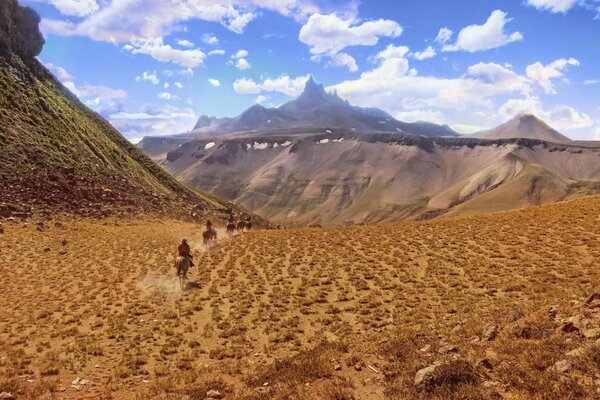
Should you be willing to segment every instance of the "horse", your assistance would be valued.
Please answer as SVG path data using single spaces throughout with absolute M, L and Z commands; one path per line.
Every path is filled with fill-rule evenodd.
M 187 284 L 187 273 L 191 265 L 191 261 L 189 257 L 182 256 L 178 256 L 175 261 L 175 267 L 177 271 L 177 275 L 179 279 L 181 289 L 184 290 Z
M 212 242 L 213 239 L 217 239 L 217 234 L 216 230 L 212 229 L 207 229 L 207 230 L 203 232 L 203 242 L 204 246 L 209 246 Z
M 227 233 L 232 236 L 235 230 L 236 226 L 233 222 L 229 222 L 226 226 Z
M 247 231 L 250 231 L 252 227 L 252 222 L 249 220 L 247 220 L 245 224 L 246 226 Z
M 243 231 L 245 229 L 246 225 L 246 224 L 243 220 L 239 220 L 241 221 L 238 221 L 236 228 L 239 231 Z

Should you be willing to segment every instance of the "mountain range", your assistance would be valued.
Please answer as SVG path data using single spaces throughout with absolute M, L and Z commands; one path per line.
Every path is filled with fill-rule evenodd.
M 208 136 L 218 133 L 261 132 L 275 132 L 292 129 L 309 130 L 322 129 L 323 131 L 335 129 L 342 129 L 357 132 L 388 132 L 414 134 L 421 134 L 429 136 L 459 136 L 456 132 L 447 126 L 423 122 L 408 123 L 397 120 L 385 111 L 375 108 L 364 108 L 351 105 L 334 93 L 327 93 L 323 85 L 317 84 L 311 76 L 306 82 L 304 90 L 299 97 L 276 108 L 266 108 L 259 104 L 253 105 L 235 118 L 217 118 L 204 115 L 200 117 L 195 127 L 187 136 L 197 137 Z
M 343 224 L 424 218 L 506 210 L 567 199 L 600 191 L 600 147 L 593 143 L 573 142 L 532 114 L 520 114 L 496 128 L 471 135 L 460 135 L 446 126 L 423 122 L 407 123 L 396 120 L 383 111 L 352 106 L 334 93 L 328 93 L 311 78 L 299 97 L 277 108 L 268 109 L 256 104 L 235 118 L 221 119 L 202 117 L 198 124 L 203 127 L 183 135 L 144 138 L 138 146 L 168 171 L 184 182 L 236 202 L 275 222 L 295 225 L 318 224 Z

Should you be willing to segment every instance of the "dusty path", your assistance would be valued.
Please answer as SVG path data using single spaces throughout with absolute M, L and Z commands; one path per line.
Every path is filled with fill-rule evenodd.
M 380 370 L 391 365 L 379 349 L 389 332 L 408 331 L 418 339 L 414 347 L 449 340 L 466 341 L 489 322 L 503 321 L 517 309 L 527 312 L 554 303 L 568 306 L 570 300 L 579 301 L 600 285 L 600 227 L 591 216 L 600 210 L 600 199 L 536 210 L 454 220 L 331 229 L 304 229 L 281 231 L 253 231 L 249 233 L 221 240 L 208 251 L 202 251 L 200 226 L 172 221 L 100 222 L 71 222 L 60 228 L 50 224 L 38 231 L 34 225 L 8 224 L 0 242 L 0 385 L 26 385 L 25 398 L 53 398 L 159 398 L 169 392 L 179 400 L 182 388 L 200 384 L 202 390 L 215 386 L 232 398 L 260 392 L 267 398 L 281 394 L 272 382 L 259 391 L 251 377 L 273 361 L 299 354 L 325 340 L 352 344 L 350 352 L 327 359 L 334 378 L 344 380 L 356 399 L 382 398 L 387 384 Z M 181 292 L 172 266 L 177 246 L 183 236 L 191 242 L 197 266 L 190 271 L 191 289 Z M 299 398 L 332 398 L 325 389 L 328 380 L 301 378 L 311 385 L 300 384 Z M 427 360 L 418 360 L 404 372 L 410 381 L 415 367 Z M 353 368 L 355 362 L 364 365 L 362 372 Z

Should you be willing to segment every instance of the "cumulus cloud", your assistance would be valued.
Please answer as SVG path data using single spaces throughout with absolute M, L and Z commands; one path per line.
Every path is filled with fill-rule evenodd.
M 308 75 L 291 78 L 287 75 L 282 75 L 276 78 L 267 78 L 262 83 L 258 83 L 251 79 L 242 78 L 235 81 L 233 87 L 236 93 L 241 94 L 258 94 L 262 92 L 277 92 L 285 94 L 289 96 L 297 96 L 302 93 L 306 82 L 309 77 Z
M 354 58 L 348 54 L 341 52 L 332 57 L 331 64 L 335 66 L 344 67 L 348 68 L 349 71 L 354 72 L 358 71 L 358 66 Z
M 145 81 L 151 82 L 154 85 L 158 85 L 160 81 L 157 76 L 156 72 L 152 72 L 152 73 L 144 71 L 142 75 L 138 76 L 134 79 L 138 82 Z
M 506 118 L 511 118 L 520 113 L 531 113 L 536 115 L 558 130 L 570 130 L 589 127 L 593 125 L 594 121 L 588 114 L 579 112 L 570 106 L 564 105 L 557 105 L 545 110 L 538 96 L 528 96 L 523 98 L 510 99 L 503 104 L 499 109 L 500 115 Z
M 555 94 L 556 91 L 551 80 L 558 78 L 563 77 L 563 72 L 569 66 L 579 66 L 579 60 L 572 58 L 567 59 L 561 58 L 547 65 L 537 62 L 526 67 L 526 75 L 544 89 L 547 94 Z
M 220 81 L 216 79 L 208 79 L 208 81 L 211 85 L 215 87 L 219 87 L 220 85 Z
M 132 141 L 136 142 L 145 136 L 151 136 L 175 134 L 189 131 L 194 125 L 199 117 L 190 108 L 180 108 L 170 105 L 158 106 L 154 105 L 150 105 L 134 112 L 128 112 L 121 110 L 117 110 L 106 114 L 111 124 Z
M 432 46 L 428 46 L 425 50 L 418 52 L 412 53 L 412 57 L 418 60 L 423 60 L 435 57 L 436 53 L 437 54 L 435 50 Z
M 101 1 L 93 0 L 48 0 L 57 6 L 62 13 L 86 17 L 76 22 L 52 19 L 43 19 L 42 30 L 48 34 L 87 36 L 97 41 L 116 42 L 127 42 L 133 38 L 147 39 L 169 35 L 183 22 L 197 20 L 219 23 L 235 33 L 242 33 L 246 26 L 260 14 L 256 11 L 263 9 L 272 11 L 299 19 L 319 11 L 319 7 L 315 6 L 311 0 L 160 0 L 146 1 L 140 8 L 140 0 Z
M 597 127 L 595 131 L 592 138 L 593 140 L 600 141 L 600 127 Z
M 213 50 L 208 53 L 210 55 L 224 55 L 225 53 L 225 51 L 220 49 L 215 49 L 217 50 Z
M 299 36 L 299 40 L 310 47 L 310 52 L 315 55 L 324 54 L 334 55 L 346 47 L 359 45 L 370 46 L 377 44 L 380 37 L 397 37 L 402 33 L 402 29 L 399 24 L 394 21 L 381 19 L 372 21 L 368 21 L 361 23 L 354 19 L 343 19 L 334 14 L 325 15 L 319 14 L 313 14 L 301 29 Z
M 243 49 L 239 50 L 234 54 L 230 57 L 233 59 L 241 59 L 247 57 L 249 54 L 250 53 L 246 50 Z
M 48 2 L 58 9 L 62 14 L 72 16 L 83 17 L 93 13 L 98 10 L 99 6 L 96 0 L 49 0 Z
M 218 38 L 214 35 L 205 33 L 205 34 L 202 35 L 202 42 L 208 45 L 215 45 L 215 46 L 219 44 L 219 42 Z
M 196 67 L 202 64 L 205 58 L 205 54 L 201 50 L 197 49 L 182 50 L 174 48 L 167 44 L 163 44 L 163 37 L 155 37 L 157 38 L 143 39 L 138 39 L 134 40 L 129 44 L 124 46 L 125 50 L 129 51 L 133 54 L 145 54 L 150 56 L 160 62 L 171 62 L 185 67 L 192 68 Z
M 251 66 L 249 62 L 245 59 L 243 58 L 236 60 L 236 68 L 238 68 L 240 70 L 246 70 L 250 68 Z
M 448 42 L 451 38 L 453 34 L 453 31 L 446 27 L 442 27 L 444 28 L 440 28 L 440 29 L 436 38 L 435 37 L 435 42 L 440 44 L 444 44 Z
M 182 47 L 189 48 L 194 47 L 194 43 L 188 40 L 179 40 L 178 39 L 177 44 Z
M 523 40 L 523 35 L 519 32 L 515 32 L 508 34 L 505 31 L 505 25 L 513 19 L 507 18 L 507 13 L 500 10 L 494 10 L 483 25 L 471 25 L 464 28 L 459 32 L 456 42 L 452 44 L 446 44 L 441 51 L 459 51 L 474 52 L 483 51 L 503 46 L 513 42 Z
M 163 93 L 159 93 L 158 96 L 159 98 L 165 100 L 169 100 L 173 99 L 174 96 L 170 93 L 168 92 L 161 92 Z
M 233 84 L 234 91 L 239 94 L 256 94 L 260 93 L 261 89 L 260 85 L 255 82 L 255 81 L 251 79 L 242 78 L 236 80 Z
M 267 99 L 268 101 L 268 97 L 263 95 L 259 95 L 254 99 L 255 103 L 260 104 L 264 103 Z
M 102 102 L 118 99 L 126 98 L 127 94 L 125 90 L 121 89 L 115 89 L 100 85 L 86 85 L 80 86 L 75 84 L 73 76 L 62 67 L 51 63 L 44 64 L 51 73 L 55 75 L 58 80 L 77 97 L 87 102 L 91 105 L 98 105 Z
M 577 4 L 578 0 L 527 0 L 527 4 L 540 10 L 547 10 L 554 13 L 565 13 L 575 5 Z
M 588 80 L 586 80 L 582 83 L 585 85 L 594 85 L 600 83 L 600 80 L 592 79 Z
M 56 65 L 52 63 L 46 63 L 45 65 L 51 73 L 57 77 L 63 84 L 66 82 L 73 81 L 73 77 L 62 67 Z
M 178 82 L 174 82 L 174 84 L 177 88 L 182 89 L 184 87 L 182 83 Z
M 358 79 L 344 81 L 329 88 L 354 104 L 367 107 L 379 107 L 395 115 L 399 113 L 418 110 L 444 109 L 462 111 L 471 106 L 491 107 L 490 101 L 496 96 L 514 93 L 525 94 L 530 91 L 528 80 L 514 72 L 511 68 L 493 63 L 481 63 L 473 65 L 461 76 L 453 78 L 442 78 L 430 76 L 419 76 L 417 71 L 411 67 L 407 58 L 409 51 L 408 47 L 390 45 L 374 57 L 376 64 L 371 70 L 363 72 Z

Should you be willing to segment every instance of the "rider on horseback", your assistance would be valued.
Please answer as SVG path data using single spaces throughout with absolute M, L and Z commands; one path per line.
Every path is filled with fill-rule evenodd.
M 178 246 L 178 250 L 179 256 L 183 257 L 187 257 L 190 261 L 190 268 L 194 265 L 192 259 L 193 261 L 193 257 L 190 253 L 191 250 L 189 244 L 188 244 L 186 239 L 183 239 L 181 244 Z
M 235 218 L 233 214 L 234 213 L 230 213 L 228 219 L 228 223 L 233 224 L 235 222 Z

